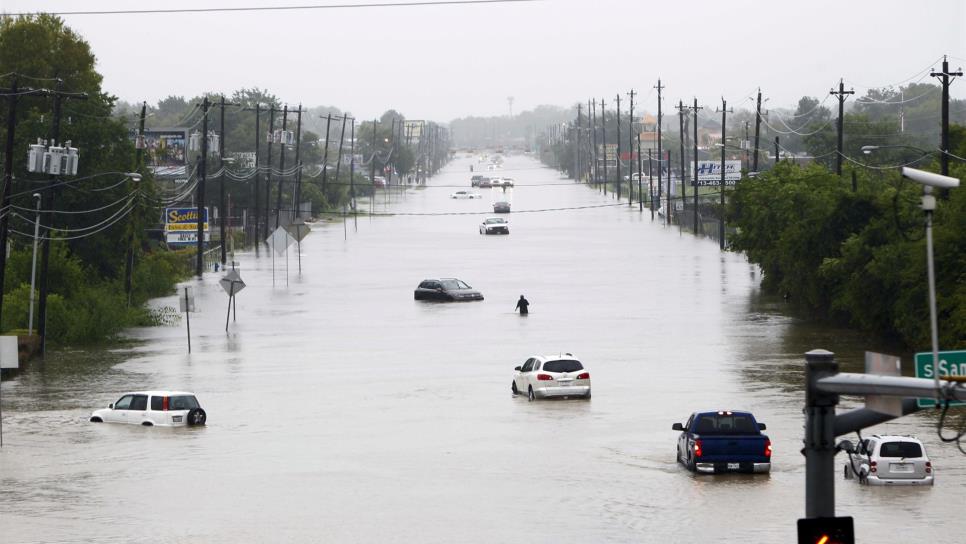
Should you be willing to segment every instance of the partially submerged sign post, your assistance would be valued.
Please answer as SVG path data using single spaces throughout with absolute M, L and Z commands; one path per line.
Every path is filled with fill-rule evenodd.
M 235 263 L 233 262 L 233 269 L 226 274 L 219 282 L 221 286 L 229 296 L 228 307 L 228 313 L 226 316 L 226 332 L 228 331 L 229 319 L 232 315 L 233 301 L 235 305 L 234 307 L 237 311 L 237 303 L 235 300 L 235 295 L 247 286 L 241 278 L 239 273 L 234 267 Z
M 185 313 L 187 327 L 187 331 L 188 353 L 191 354 L 190 331 L 190 312 L 195 312 L 195 302 L 191 287 L 186 286 L 184 289 L 183 296 L 179 298 L 180 311 Z
M 286 252 L 289 245 L 295 242 L 290 233 L 284 227 L 277 227 L 265 242 L 273 249 L 273 286 L 275 282 L 275 254 L 281 255 Z
M 310 231 L 310 229 L 301 218 L 297 218 L 294 222 L 285 227 L 287 232 L 292 236 L 297 243 L 298 260 L 299 274 L 301 274 L 301 253 L 300 244 Z
M 19 352 L 16 336 L 0 336 L 0 386 L 2 386 L 2 369 L 15 369 L 19 368 Z M 0 393 L 0 448 L 3 444 L 2 411 L 2 393 Z

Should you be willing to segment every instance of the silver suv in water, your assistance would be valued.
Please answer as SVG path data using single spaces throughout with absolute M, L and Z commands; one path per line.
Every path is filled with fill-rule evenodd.
M 872 485 L 933 485 L 934 481 L 933 469 L 921 440 L 910 436 L 874 435 L 863 440 L 850 455 L 850 461 L 845 464 L 844 473 L 846 479 L 852 479 L 858 475 L 858 482 Z

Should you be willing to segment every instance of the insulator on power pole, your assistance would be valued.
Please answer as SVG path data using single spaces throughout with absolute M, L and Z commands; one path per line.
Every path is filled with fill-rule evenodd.
M 33 173 L 40 173 L 45 172 L 45 163 L 46 141 L 38 138 L 37 143 L 29 145 L 27 171 Z

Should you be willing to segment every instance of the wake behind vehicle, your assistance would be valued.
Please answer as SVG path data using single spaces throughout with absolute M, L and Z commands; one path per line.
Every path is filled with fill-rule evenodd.
M 142 391 L 126 393 L 106 408 L 93 411 L 90 417 L 91 422 L 138 424 L 145 426 L 187 426 L 205 425 L 207 416 L 194 394 L 189 392 L 169 391 Z
M 456 301 L 470 301 L 483 300 L 483 295 L 478 291 L 474 289 L 464 282 L 455 278 L 443 278 L 439 279 L 427 279 L 422 281 L 418 286 L 414 292 L 414 300 L 431 300 L 451 302 Z
M 501 217 L 487 217 L 479 227 L 480 234 L 509 234 L 509 225 L 507 220 Z
M 538 399 L 555 397 L 560 398 L 568 398 L 573 397 L 591 399 L 591 390 L 590 373 L 577 358 L 570 353 L 556 355 L 536 356 L 529 357 L 521 366 L 515 367 L 515 371 L 511 385 L 511 390 L 514 395 L 525 393 L 530 401 Z
M 677 461 L 686 466 L 689 470 L 701 473 L 741 472 L 748 473 L 766 473 L 770 471 L 772 448 L 770 439 L 761 432 L 766 428 L 765 424 L 757 422 L 751 413 L 739 411 L 706 411 L 693 413 L 685 424 L 675 423 L 671 426 L 673 430 L 681 431 L 677 446 Z
M 931 462 L 926 454 L 924 446 L 920 440 L 912 436 L 874 435 L 865 439 L 850 453 L 850 457 L 844 468 L 845 479 L 854 479 L 857 475 L 859 483 L 884 486 L 921 485 L 934 485 L 934 476 Z
M 451 194 L 449 198 L 456 199 L 479 199 L 483 197 L 478 193 L 466 191 L 460 190 L 462 191 L 457 191 Z

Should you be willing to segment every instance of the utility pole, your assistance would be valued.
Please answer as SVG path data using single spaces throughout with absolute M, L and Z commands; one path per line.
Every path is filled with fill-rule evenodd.
M 17 76 L 14 76 L 11 88 L 3 90 L 10 92 L 6 97 L 8 105 L 6 135 L 4 158 L 4 173 L 2 205 L 4 210 L 9 210 L 12 189 L 13 175 L 14 142 L 16 123 L 16 110 L 18 95 L 23 92 L 18 86 Z M 5 268 L 7 257 L 6 249 L 8 237 L 9 213 L 3 213 L 0 217 L 0 263 L 0 312 L 2 312 L 3 282 L 5 278 Z
M 276 199 L 275 214 L 275 228 L 277 229 L 280 225 L 280 219 L 282 199 L 283 186 L 285 174 L 284 173 L 285 153 L 287 134 L 287 119 L 288 111 L 287 104 L 283 106 L 282 135 L 280 146 L 280 154 L 279 177 Z
M 239 106 L 239 104 L 226 103 L 224 95 L 222 95 L 219 103 L 220 109 L 219 158 L 220 162 L 219 189 L 219 226 L 221 241 L 221 262 L 223 269 L 226 262 L 227 235 L 226 230 L 226 216 L 229 210 L 226 206 L 225 187 L 225 154 L 224 150 L 225 142 L 225 129 L 224 125 L 226 105 Z
M 745 121 L 745 137 L 743 141 L 744 153 L 745 157 L 744 166 L 746 171 L 750 171 L 750 165 L 749 150 L 748 148 L 750 143 L 749 138 L 749 121 Z
M 340 175 L 344 142 L 345 126 L 348 119 L 344 113 L 342 119 L 342 126 L 340 134 L 340 139 L 338 152 L 337 156 L 336 175 L 336 180 L 335 182 L 337 186 L 340 184 Z
M 774 142 L 775 150 L 775 157 L 774 161 L 775 165 L 777 165 L 779 161 L 780 141 L 779 136 L 775 136 Z
M 322 161 L 323 168 L 322 177 L 322 193 L 326 200 L 324 201 L 328 202 L 326 194 L 327 182 L 328 160 L 329 142 L 330 138 L 331 112 L 326 117 L 326 131 L 324 149 Z
M 698 219 L 699 205 L 698 191 L 699 187 L 698 178 L 698 164 L 699 160 L 698 153 L 698 111 L 703 108 L 698 106 L 697 98 L 694 98 L 691 109 L 694 113 L 693 132 L 693 187 L 694 191 L 693 198 L 693 227 L 695 236 L 699 234 L 698 229 L 699 223 Z
M 949 166 L 949 89 L 951 76 L 964 76 L 961 69 L 956 72 L 950 72 L 947 57 L 944 55 L 942 67 L 942 72 L 931 72 L 930 76 L 939 78 L 941 82 L 942 86 L 941 119 L 941 141 L 940 145 L 941 155 L 940 157 L 941 173 L 948 176 Z
M 599 178 L 599 173 L 598 169 L 599 165 L 599 161 L 597 141 L 597 127 L 596 104 L 596 100 L 588 101 L 588 103 L 592 103 L 592 160 L 592 172 L 593 182 L 597 185 Z
M 603 192 L 606 196 L 607 192 L 608 175 L 607 166 L 607 159 L 606 128 L 606 116 L 605 103 L 603 99 L 601 99 L 601 113 L 602 135 L 602 144 L 604 156 L 603 167 L 603 185 L 602 183 Z
M 293 211 L 293 218 L 298 218 L 300 213 L 301 193 L 301 187 L 302 165 L 300 158 L 301 138 L 301 119 L 303 111 L 300 103 L 298 107 L 297 117 L 295 162 L 297 166 L 295 188 L 293 198 L 294 202 Z M 299 250 L 299 260 L 301 255 Z M 300 240 L 299 247 L 300 249 Z
M 52 241 L 49 235 L 43 241 L 42 248 L 38 313 L 38 333 L 41 338 L 41 353 L 46 353 L 46 325 L 49 270 L 49 258 Z M 58 79 L 56 90 L 47 94 L 53 94 L 54 100 L 53 122 L 51 137 L 52 142 L 60 139 L 60 127 L 62 112 L 62 98 L 72 98 L 86 99 L 88 95 L 81 93 L 67 93 L 63 91 L 63 80 Z M 55 208 L 55 198 L 59 190 L 55 187 L 57 183 L 57 176 L 50 175 L 47 190 L 43 192 L 47 203 L 42 207 L 46 210 L 46 229 L 48 233 L 52 231 L 53 221 L 53 212 Z M 0 250 L 5 253 L 6 249 L 5 244 Z
M 267 160 L 268 165 L 265 192 L 265 199 L 264 220 L 266 239 L 266 245 L 268 235 L 272 180 L 272 148 L 274 141 L 274 122 L 276 110 L 274 102 L 270 109 L 270 118 L 268 127 Z
M 679 104 L 677 108 L 679 112 L 680 155 L 680 176 L 681 190 L 682 208 L 686 207 L 685 188 L 685 166 L 686 162 L 685 151 L 685 125 L 684 121 L 686 108 L 683 104 L 683 100 L 679 100 Z
M 839 91 L 830 90 L 830 95 L 836 95 L 839 103 L 839 110 L 837 124 L 837 144 L 836 167 L 836 174 L 841 176 L 842 172 L 843 148 L 844 118 L 844 103 L 848 95 L 854 94 L 854 90 L 844 91 L 844 81 L 840 78 Z
M 652 148 L 648 147 L 648 152 L 649 190 L 649 206 L 651 213 L 651 220 L 653 221 L 655 215 L 654 200 L 653 177 L 652 149 Z
M 658 92 L 657 95 L 658 105 L 657 128 L 658 162 L 658 204 L 660 205 L 663 163 L 662 138 L 662 91 L 664 87 L 659 79 L 656 88 Z M 669 212 L 665 219 L 666 224 L 670 224 Z M 670 193 L 666 196 L 670 201 Z
M 260 194 L 260 183 L 261 173 L 259 167 L 259 153 L 261 133 L 260 132 L 260 102 L 256 102 L 255 110 L 255 159 L 254 164 L 255 168 L 254 187 L 254 245 L 257 258 L 259 255 L 259 248 L 261 239 L 259 235 L 259 228 L 260 206 L 259 202 Z
M 762 100 L 760 87 L 757 92 L 756 109 L 755 134 L 752 171 L 758 172 L 759 149 L 760 127 L 762 116 L 761 106 Z
M 204 216 L 205 208 L 205 196 L 207 174 L 208 136 L 208 120 L 209 102 L 206 94 L 203 98 L 202 108 L 203 112 L 201 143 L 202 151 L 198 166 L 199 174 L 199 182 L 197 187 L 196 200 L 197 215 L 196 244 L 197 253 L 196 258 L 196 275 L 199 279 L 203 276 L 204 262 L 204 225 L 208 219 Z
M 350 200 L 353 212 L 355 230 L 357 231 L 357 225 L 358 215 L 356 209 L 356 203 L 354 187 L 354 168 L 355 164 L 354 146 L 355 141 L 354 132 L 354 117 L 351 121 L 350 152 Z
M 634 119 L 634 99 L 635 93 L 633 87 L 629 93 L 630 104 L 629 105 L 629 120 L 628 151 L 629 157 L 633 158 L 634 154 L 633 149 Z M 628 169 L 628 199 L 629 207 L 633 205 L 633 167 L 631 162 L 629 160 Z
M 580 182 L 581 166 L 580 162 L 581 148 L 580 144 L 581 142 L 580 134 L 582 113 L 582 104 L 578 103 L 576 126 L 575 127 L 576 137 L 574 165 L 575 170 L 574 175 L 575 181 Z
M 726 100 L 722 96 L 722 107 L 720 111 L 722 114 L 721 151 L 720 176 L 720 192 L 719 229 L 719 245 L 721 250 L 725 250 L 725 228 L 724 219 L 726 170 L 726 149 L 725 145 L 726 139 L 726 116 L 729 111 L 726 104 Z
M 616 105 L 617 113 L 616 117 L 617 133 L 616 140 L 617 140 L 616 163 L 616 197 L 619 202 L 621 198 L 622 179 L 621 176 L 621 120 L 620 97 L 619 92 L 616 97 Z
M 387 193 L 391 193 L 392 177 L 393 171 L 395 170 L 396 158 L 396 117 L 393 115 L 390 134 L 391 140 L 390 156 L 389 169 L 387 180 Z
M 129 306 L 131 301 L 134 252 L 135 234 L 135 219 L 132 218 L 128 223 L 129 230 L 125 260 L 125 277 L 124 284 Z M 138 135 L 136 143 L 136 152 L 134 169 L 131 171 L 141 173 L 143 151 L 144 141 L 143 137 L 145 128 L 146 106 L 146 102 L 142 102 L 141 114 L 139 120 Z
M 639 208 L 639 212 L 643 213 L 643 202 L 642 179 L 642 160 L 640 140 L 640 130 L 638 130 L 637 135 L 637 155 L 638 191 Z
M 376 163 L 376 159 L 377 151 L 376 153 L 377 125 L 377 119 L 374 119 L 372 123 L 372 155 L 370 161 L 371 165 L 370 170 L 370 180 L 373 184 L 373 196 L 374 194 L 374 183 L 375 179 Z

